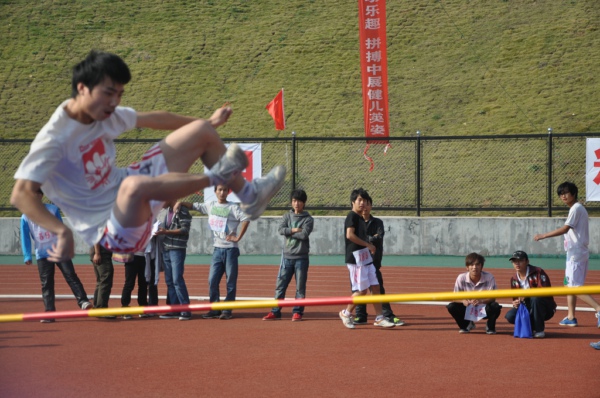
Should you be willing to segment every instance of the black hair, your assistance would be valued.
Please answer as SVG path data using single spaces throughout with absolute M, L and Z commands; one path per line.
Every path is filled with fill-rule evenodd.
M 471 253 L 466 256 L 465 261 L 465 265 L 467 266 L 472 264 L 476 262 L 476 261 L 480 263 L 483 269 L 483 267 L 485 262 L 485 259 L 482 255 L 478 253 Z
M 578 194 L 578 189 L 577 187 L 574 183 L 570 182 L 563 182 L 558 186 L 557 191 L 558 196 L 559 196 L 566 193 L 570 193 L 574 196 L 575 200 L 577 200 Z
M 367 191 L 362 188 L 357 188 L 359 189 L 354 189 L 351 193 L 350 197 L 351 203 L 354 203 L 359 196 L 365 200 L 371 202 L 372 204 L 372 200 Z
M 72 98 L 75 98 L 78 94 L 77 86 L 81 81 L 90 91 L 104 79 L 108 76 L 114 83 L 127 84 L 131 79 L 131 75 L 128 65 L 118 56 L 111 53 L 92 50 L 83 61 L 79 62 L 73 69 L 72 84 Z
M 292 191 L 290 195 L 290 199 L 294 199 L 300 201 L 304 203 L 306 203 L 307 199 L 307 195 L 305 191 L 302 189 L 296 189 Z

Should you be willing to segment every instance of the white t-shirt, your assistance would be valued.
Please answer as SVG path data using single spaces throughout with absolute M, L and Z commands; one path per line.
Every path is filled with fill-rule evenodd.
M 213 233 L 214 247 L 226 248 L 239 247 L 237 242 L 226 241 L 226 237 L 233 232 L 237 232 L 237 228 L 241 222 L 249 220 L 248 216 L 241 210 L 239 204 L 230 202 L 221 204 L 216 201 L 200 203 L 193 203 L 193 209 L 209 215 L 208 221 L 210 229 Z
M 567 258 L 574 258 L 574 261 L 578 261 L 589 258 L 588 243 L 589 245 L 589 219 L 588 214 L 584 206 L 577 202 L 570 208 L 567 220 L 566 219 L 565 224 L 571 227 L 565 235 L 565 249 L 567 252 Z
M 135 110 L 119 106 L 109 118 L 103 121 L 96 121 L 90 124 L 83 124 L 69 117 L 64 109 L 68 100 L 58 107 L 48 122 L 40 131 L 34 140 L 28 153 L 15 173 L 14 178 L 40 182 L 45 195 L 65 213 L 74 229 L 90 245 L 97 243 L 101 236 L 115 202 L 119 186 L 126 175 L 126 170 L 115 166 L 116 149 L 113 140 L 124 132 L 135 127 L 137 118 Z

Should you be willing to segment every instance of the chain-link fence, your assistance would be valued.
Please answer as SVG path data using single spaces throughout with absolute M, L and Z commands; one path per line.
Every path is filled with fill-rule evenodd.
M 365 155 L 366 143 L 365 138 L 315 138 L 297 137 L 270 139 L 246 138 L 244 142 L 261 144 L 262 168 L 265 173 L 278 163 L 286 165 L 288 173 L 284 187 L 271 201 L 269 209 L 279 211 L 289 207 L 289 194 L 294 187 L 303 188 L 308 194 L 307 207 L 315 214 L 332 214 L 350 209 L 350 190 L 359 187 L 366 188 L 374 199 L 374 208 L 388 215 L 471 215 L 485 216 L 552 215 L 553 211 L 566 209 L 556 194 L 557 185 L 567 180 L 578 184 L 580 201 L 585 199 L 585 137 L 600 136 L 598 133 L 515 136 L 415 137 L 388 138 L 390 147 L 384 152 L 385 142 L 372 143 Z M 0 176 L 0 210 L 6 215 L 17 214 L 9 202 L 15 170 L 28 149 L 30 142 L 26 140 L 1 140 L 0 145 L 2 172 Z M 137 159 L 153 144 L 154 140 L 117 140 L 118 166 L 124 166 Z M 586 205 L 590 213 L 599 210 L 600 204 L 590 201 Z M 197 192 L 186 199 L 193 201 L 203 201 L 203 192 Z M 196 173 L 203 172 L 203 165 L 198 161 L 190 171 Z M 374 164 L 371 172 L 368 157 Z

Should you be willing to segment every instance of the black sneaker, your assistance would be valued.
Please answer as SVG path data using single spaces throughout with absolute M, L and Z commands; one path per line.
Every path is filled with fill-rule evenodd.
M 54 323 L 55 321 L 55 319 L 42 319 L 41 318 L 40 323 Z
M 181 321 L 185 321 L 193 319 L 190 313 L 183 313 L 177 318 Z
M 219 319 L 221 315 L 221 311 L 210 311 L 207 313 L 202 315 L 202 318 L 207 319 Z
M 179 313 L 165 313 L 167 314 L 160 315 L 159 318 L 162 319 L 177 319 L 181 316 L 180 315 Z
M 353 321 L 354 324 L 357 325 L 363 325 L 367 324 L 367 319 L 359 317 L 355 317 Z
M 232 314 L 228 312 L 222 312 L 222 313 L 219 317 L 219 319 L 224 320 L 228 320 L 232 319 Z

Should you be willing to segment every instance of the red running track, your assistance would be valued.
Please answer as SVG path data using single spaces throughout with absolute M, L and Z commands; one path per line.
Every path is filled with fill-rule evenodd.
M 512 338 L 512 328 L 501 315 L 495 336 L 486 335 L 483 322 L 469 335 L 458 334 L 456 326 L 443 306 L 431 305 L 395 304 L 394 311 L 409 325 L 384 331 L 367 324 L 348 331 L 337 317 L 338 307 L 307 307 L 304 322 L 290 322 L 291 310 L 284 309 L 284 320 L 267 322 L 261 320 L 266 310 L 237 310 L 232 321 L 205 320 L 196 314 L 191 321 L 163 320 L 157 318 L 125 320 L 71 319 L 49 324 L 30 322 L 0 324 L 0 397 L 201 396 L 209 397 L 354 396 L 359 395 L 433 397 L 455 396 L 518 397 L 599 397 L 598 367 L 600 352 L 589 347 L 588 342 L 600 339 L 593 312 L 578 312 L 580 327 L 567 328 L 557 325 L 566 312 L 560 311 L 547 324 L 545 340 L 522 340 Z M 384 267 L 384 280 L 387 293 L 414 293 L 451 290 L 459 268 Z M 310 266 L 307 297 L 347 296 L 349 285 L 345 267 Z M 242 265 L 239 270 L 238 297 L 273 297 L 277 266 Z M 0 294 L 40 294 L 36 266 L 0 266 Z M 186 266 L 185 277 L 191 296 L 207 296 L 208 265 Z M 0 303 L 0 314 L 36 312 L 43 309 L 41 300 L 3 299 Z M 92 266 L 75 266 L 88 294 L 92 294 L 95 282 Z M 488 269 L 495 275 L 499 288 L 508 288 L 511 269 Z M 113 295 L 119 296 L 123 282 L 123 267 L 116 265 Z M 74 299 L 57 301 L 58 310 L 78 309 Z M 57 294 L 70 294 L 69 288 L 57 273 Z M 562 271 L 549 270 L 549 274 L 556 287 L 562 280 Z M 588 284 L 600 284 L 600 272 L 592 271 L 588 277 Z M 158 291 L 162 296 L 166 290 L 162 281 Z M 120 306 L 119 299 L 111 299 L 111 306 Z M 558 305 L 565 305 L 565 298 L 558 298 Z M 293 295 L 293 281 L 289 293 Z

